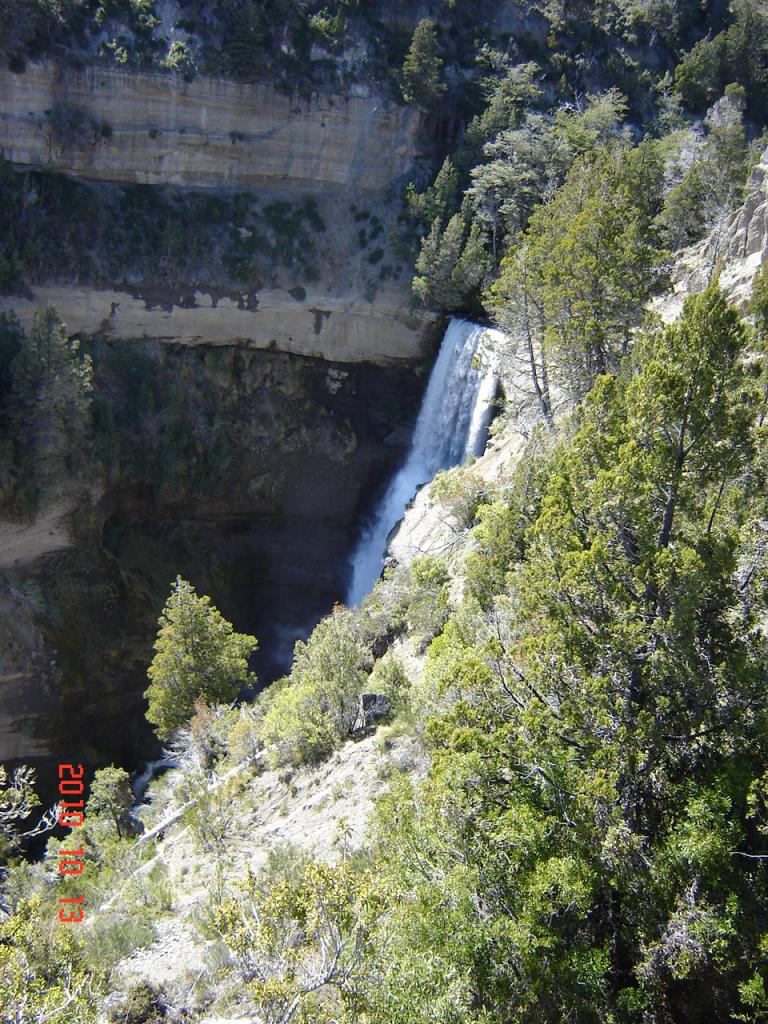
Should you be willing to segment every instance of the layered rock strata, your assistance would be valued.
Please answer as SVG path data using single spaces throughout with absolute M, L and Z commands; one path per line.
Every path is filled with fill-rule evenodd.
M 218 346 L 244 342 L 254 348 L 280 351 L 341 362 L 356 363 L 365 361 L 385 365 L 415 360 L 424 355 L 425 329 L 432 317 L 415 313 L 402 289 L 389 288 L 370 303 L 360 296 L 328 294 L 319 289 L 267 289 L 223 295 L 194 289 L 170 290 L 164 294 L 138 288 L 132 292 L 94 287 L 47 284 L 32 287 L 30 296 L 13 296 L 0 299 L 0 307 L 12 308 L 23 322 L 29 325 L 36 310 L 52 302 L 72 333 L 129 339 L 148 338 L 192 346 L 205 345 Z
M 0 69 L 0 149 L 7 160 L 24 165 L 48 166 L 80 177 L 108 181 L 205 187 L 253 188 L 275 182 L 295 184 L 306 191 L 334 184 L 366 191 L 379 191 L 396 179 L 425 150 L 420 113 L 377 98 L 282 94 L 265 85 L 251 85 L 200 76 L 189 82 L 178 75 L 128 72 L 99 66 L 77 70 L 46 62 L 28 64 L 22 74 Z

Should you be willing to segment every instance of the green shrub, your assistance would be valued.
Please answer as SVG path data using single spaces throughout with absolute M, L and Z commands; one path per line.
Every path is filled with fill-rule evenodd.
M 359 695 L 365 688 L 371 658 L 368 646 L 361 640 L 355 614 L 338 605 L 332 613 L 318 625 L 306 643 L 296 643 L 294 662 L 289 680 L 267 698 L 262 730 L 262 737 L 272 765 L 296 764 L 317 760 L 326 756 L 348 736 L 357 715 Z
M 90 962 L 95 966 L 110 970 L 120 961 L 131 955 L 137 949 L 148 946 L 155 941 L 157 934 L 153 925 L 143 917 L 132 914 L 115 913 L 100 916 L 89 933 L 87 941 Z
M 153 915 L 170 912 L 173 908 L 174 900 L 174 892 L 167 867 L 163 862 L 156 862 L 148 873 L 143 871 L 136 873 L 126 886 L 123 897 L 125 904 L 139 909 L 143 912 L 153 912 Z
M 244 705 L 239 708 L 226 737 L 226 747 L 228 756 L 234 763 L 239 764 L 252 759 L 263 749 L 263 742 L 261 732 L 261 722 L 263 715 L 262 706 Z
M 187 43 L 176 39 L 172 44 L 163 64 L 166 69 L 179 73 L 188 81 L 193 78 L 197 69 L 197 61 L 195 55 Z
M 750 116 L 758 121 L 765 117 L 766 109 L 765 89 L 768 78 L 768 17 L 761 6 L 748 0 L 739 0 L 731 6 L 735 16 L 734 22 L 717 35 L 700 40 L 682 59 L 675 69 L 675 88 L 686 105 L 695 112 L 702 112 L 724 92 L 728 83 L 736 82 L 744 87 Z
M 666 196 L 664 209 L 660 219 L 665 241 L 674 249 L 688 245 L 701 238 L 707 227 L 707 189 L 700 164 L 694 164 L 680 182 Z
M 419 636 L 424 643 L 438 633 L 447 619 L 449 610 L 448 601 L 448 585 L 450 577 L 445 560 L 432 556 L 420 556 L 412 561 L 408 567 L 406 590 L 403 597 L 403 612 L 408 632 Z
M 462 529 L 467 529 L 472 526 L 476 519 L 479 507 L 489 502 L 489 491 L 488 484 L 476 474 L 466 470 L 462 467 L 457 467 L 451 470 L 440 472 L 432 482 L 430 493 L 442 507 L 446 509 Z
M 333 15 L 326 6 L 320 12 L 310 15 L 308 23 L 310 29 L 314 36 L 324 43 L 334 46 L 340 44 L 346 30 L 346 20 L 340 10 Z
M 410 681 L 401 661 L 389 650 L 384 656 L 376 661 L 369 677 L 368 685 L 371 692 L 383 694 L 389 697 L 395 713 L 408 707 L 409 700 Z
M 160 992 L 147 981 L 142 981 L 135 984 L 129 989 L 125 1002 L 121 1005 L 110 1009 L 108 1016 L 109 1024 L 162 1024 L 166 1019 L 166 1013 Z
M 299 764 L 321 760 L 333 751 L 339 739 L 330 717 L 320 702 L 317 689 L 309 684 L 295 684 L 288 687 L 275 698 L 265 716 L 262 728 L 262 737 L 266 746 L 270 763 L 274 766 L 285 764 Z
M 101 819 L 115 830 L 117 837 L 121 838 L 131 830 L 130 813 L 133 803 L 133 795 L 128 772 L 124 769 L 112 765 L 97 771 L 94 776 L 88 801 L 86 805 L 86 816 L 90 824 L 95 819 Z

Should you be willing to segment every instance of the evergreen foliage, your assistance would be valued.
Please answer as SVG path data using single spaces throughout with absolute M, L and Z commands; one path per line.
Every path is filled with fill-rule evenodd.
M 425 238 L 415 265 L 417 273 L 413 281 L 413 294 L 421 304 L 451 310 L 459 308 L 467 297 L 483 280 L 487 261 L 478 226 L 473 224 L 468 235 L 463 216 L 457 213 L 449 221 L 444 231 L 440 229 L 439 220 L 434 220 L 429 235 Z
M 72 1024 L 74 1019 L 80 1024 L 96 1024 L 101 999 L 99 990 L 105 979 L 96 975 L 85 951 L 82 939 L 71 931 L 52 925 L 55 911 L 50 903 L 35 896 L 20 902 L 10 913 L 0 914 L 0 1024 Z
M 80 355 L 78 341 L 67 338 L 64 325 L 51 306 L 37 314 L 26 341 L 13 365 L 12 415 L 28 449 L 32 473 L 39 486 L 43 487 L 52 480 L 75 476 L 82 465 L 90 424 L 90 406 L 92 386 L 91 357 Z
M 128 819 L 134 800 L 128 772 L 112 765 L 96 771 L 91 785 L 89 798 L 86 805 L 85 816 L 89 826 L 94 825 L 94 819 L 101 818 L 107 820 L 115 830 L 118 838 L 122 838 L 128 828 Z
M 40 501 L 78 487 L 90 474 L 93 461 L 91 431 L 92 367 L 90 357 L 81 353 L 79 340 L 68 338 L 64 324 L 50 305 L 35 315 L 31 328 L 26 332 L 12 314 L 3 314 L 0 320 L 0 348 L 7 361 L 0 374 L 0 427 L 4 428 L 0 441 L 0 465 L 5 471 L 0 498 L 10 512 L 31 512 Z
M 726 87 L 725 95 L 710 108 L 705 119 L 708 134 L 701 144 L 697 155 L 675 185 L 668 191 L 659 221 L 665 240 L 673 250 L 696 241 L 709 229 L 721 230 L 733 209 L 743 197 L 748 160 L 748 152 L 743 121 L 744 91 L 741 86 L 732 84 Z
M 755 944 L 767 897 L 759 854 L 762 846 L 751 822 L 762 793 L 766 648 L 760 622 L 762 604 L 744 587 L 738 552 L 740 531 L 765 512 L 759 453 L 764 442 L 755 426 L 760 397 L 742 363 L 747 333 L 715 287 L 688 302 L 680 323 L 648 333 L 620 377 L 600 377 L 586 402 L 574 440 L 563 443 L 551 464 L 533 523 L 507 551 L 507 573 L 488 579 L 484 613 L 466 605 L 431 646 L 428 671 L 435 697 L 451 692 L 451 707 L 427 726 L 434 765 L 424 785 L 398 784 L 380 808 L 378 849 L 385 887 L 394 886 L 378 942 L 379 984 L 370 994 L 373 1021 L 565 1020 L 605 1021 L 725 1019 L 729 1010 L 759 1004 L 764 966 Z
M 441 75 L 443 63 L 438 50 L 438 41 L 434 23 L 423 18 L 416 27 L 403 68 L 403 96 L 406 102 L 413 102 L 427 109 L 434 107 L 444 93 L 446 88 L 441 79 Z
M 197 698 L 202 697 L 208 702 L 231 701 L 236 697 L 242 683 L 255 681 L 255 675 L 248 670 L 248 658 L 257 647 L 256 637 L 234 632 L 233 627 L 212 604 L 209 596 L 198 596 L 191 584 L 177 577 L 160 618 L 154 658 L 147 673 L 151 683 L 145 694 L 149 703 L 146 719 L 155 726 L 158 738 L 167 739 L 192 716 Z
M 533 211 L 528 228 L 502 262 L 499 277 L 491 289 L 490 302 L 502 327 L 523 341 L 528 354 L 530 371 L 545 416 L 551 420 L 551 402 L 548 395 L 548 366 L 553 366 L 564 385 L 577 394 L 585 394 L 599 374 L 616 369 L 620 357 L 628 352 L 632 330 L 641 315 L 642 307 L 661 282 L 660 266 L 663 258 L 656 219 L 661 207 L 661 162 L 652 142 L 630 149 L 623 146 L 603 147 L 575 162 L 552 202 Z
M 702 15 L 697 2 L 532 2 L 546 20 L 547 43 L 517 41 L 514 56 L 481 47 L 476 79 L 462 90 L 460 19 L 479 21 L 453 0 L 444 7 L 453 32 L 424 19 L 396 51 L 404 98 L 430 112 L 469 114 L 465 136 L 433 180 L 407 189 L 402 221 L 415 260 L 414 297 L 432 308 L 458 312 L 483 299 L 510 340 L 501 355 L 505 380 L 525 378 L 541 418 L 512 477 L 487 484 L 467 467 L 437 477 L 431 495 L 456 536 L 456 557 L 423 556 L 389 569 L 359 611 L 337 607 L 295 651 L 292 671 L 247 707 L 231 709 L 256 646 L 179 576 L 163 609 L 149 676 L 147 716 L 161 739 L 183 738 L 185 825 L 220 869 L 257 755 L 288 771 L 326 758 L 352 735 L 362 692 L 385 693 L 420 762 L 391 762 L 365 851 L 351 851 L 342 821 L 339 864 L 273 851 L 265 868 L 233 887 L 220 871 L 206 921 L 211 986 L 229 985 L 220 1003 L 272 1024 L 563 1024 L 703 1024 L 768 1020 L 768 721 L 766 429 L 768 402 L 768 271 L 756 274 L 747 324 L 714 284 L 687 300 L 679 321 L 663 325 L 646 312 L 664 282 L 671 251 L 723 226 L 742 194 L 751 155 L 747 140 L 765 114 L 768 23 L 761 6 L 748 0 Z M 41 865 L 4 869 L 0 913 L 0 1024 L 96 1024 L 114 965 L 157 935 L 151 919 L 173 903 L 161 863 L 139 868 L 154 852 L 129 838 L 130 786 L 127 772 L 112 766 L 96 772 L 86 810 L 82 890 L 99 917 L 84 935 L 54 927 L 57 852 L 71 840 L 52 840 Z M 0 45 L 11 60 L 46 51 L 58 34 L 86 38 L 90 23 L 131 25 L 131 40 L 109 42 L 110 60 L 159 62 L 190 77 L 199 65 L 249 81 L 295 69 L 314 40 L 337 50 L 354 19 L 369 17 L 354 1 L 306 6 L 283 0 L 183 3 L 188 27 L 214 26 L 204 43 L 154 46 L 151 2 L 0 2 Z M 91 364 L 50 308 L 26 331 L 13 316 L 0 318 L 0 503 L 17 512 L 56 494 L 57 480 L 86 480 L 91 460 Z M 120 191 L 126 246 L 176 269 L 200 257 L 173 212 L 194 210 L 219 222 L 269 225 L 276 251 L 313 213 L 276 202 L 257 215 L 251 197 L 160 197 L 151 190 Z M 17 288 L 43 247 L 25 183 L 33 182 L 69 215 L 86 194 L 49 176 L 18 178 L 3 168 L 8 213 L 0 257 L 0 287 Z M 0 770 L 0 835 L 11 852 L 35 800 L 31 772 Z M 154 989 L 142 985 L 109 1012 L 114 1022 L 162 1021 L 175 1013 Z M 125 369 L 138 408 L 151 417 L 157 409 L 151 366 L 133 353 Z M 243 278 L 253 277 L 258 236 L 245 251 L 239 235 L 225 251 Z M 159 445 L 176 466 L 190 412 Z M 661 38 L 653 73 L 631 57 Z M 234 762 L 242 776 L 208 783 L 210 774 Z M 572 399 L 568 422 L 556 417 L 557 393 Z M 423 677 L 410 678 L 413 653 L 425 653 Z M 108 400 L 98 406 L 99 425 L 115 424 Z
M 702 39 L 685 55 L 675 70 L 675 86 L 682 99 L 691 110 L 701 113 L 722 94 L 729 83 L 738 83 L 744 88 L 752 117 L 763 119 L 768 111 L 765 99 L 765 89 L 768 72 L 768 18 L 763 7 L 752 0 L 737 0 L 732 7 L 735 17 L 730 26 L 713 36 Z
M 266 708 L 261 729 L 262 739 L 274 764 L 301 763 L 317 760 L 330 754 L 349 734 L 357 716 L 360 693 L 364 691 L 371 659 L 368 647 L 359 636 L 354 617 L 347 609 L 337 605 L 332 614 L 317 626 L 307 642 L 297 641 L 291 675 L 275 692 L 266 696 Z

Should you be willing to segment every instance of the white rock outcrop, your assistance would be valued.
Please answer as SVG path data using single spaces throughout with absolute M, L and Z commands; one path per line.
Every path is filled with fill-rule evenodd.
M 433 318 L 426 314 L 414 314 L 404 288 L 383 290 L 372 303 L 352 294 L 329 295 L 320 288 L 298 300 L 282 289 L 267 289 L 240 297 L 217 297 L 206 291 L 195 292 L 193 301 L 158 303 L 137 293 L 103 288 L 49 284 L 33 287 L 29 296 L 11 296 L 0 299 L 0 308 L 13 309 L 23 323 L 29 324 L 37 310 L 52 302 L 71 333 L 86 335 L 102 334 L 127 340 L 147 338 L 193 346 L 239 344 L 350 363 L 366 361 L 384 365 L 419 359 L 425 353 L 425 325 Z
M 685 297 L 706 287 L 715 272 L 719 272 L 719 283 L 726 293 L 742 309 L 750 298 L 753 275 L 768 258 L 768 148 L 753 170 L 748 181 L 744 203 L 704 240 L 686 250 L 677 257 L 672 275 L 673 291 L 658 302 L 656 308 L 667 321 L 675 319 L 682 308 Z

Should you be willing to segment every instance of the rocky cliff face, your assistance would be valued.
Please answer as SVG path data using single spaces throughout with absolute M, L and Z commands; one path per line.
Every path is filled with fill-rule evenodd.
M 0 70 L 0 151 L 16 167 L 48 168 L 87 183 L 73 185 L 104 212 L 102 224 L 142 187 L 158 197 L 174 185 L 177 202 L 197 188 L 210 190 L 206 243 L 196 264 L 169 264 L 151 252 L 141 266 L 110 244 L 109 230 L 85 233 L 49 272 L 30 262 L 16 294 L 3 296 L 0 305 L 29 322 L 39 307 L 52 301 L 70 330 L 85 339 L 94 352 L 101 484 L 89 497 L 44 505 L 33 523 L 0 523 L 0 758 L 39 757 L 68 745 L 93 764 L 132 759 L 149 750 L 142 697 L 158 613 L 177 572 L 207 592 L 238 629 L 257 634 L 263 653 L 257 671 L 267 681 L 282 671 L 295 639 L 305 634 L 345 591 L 346 561 L 361 511 L 402 456 L 419 400 L 430 318 L 411 309 L 409 279 L 386 239 L 401 202 L 398 182 L 431 146 L 421 114 L 372 97 L 286 96 L 264 86 L 93 68 L 81 71 L 31 63 L 22 74 Z M 220 255 L 230 239 L 253 239 L 242 255 L 256 267 L 248 284 L 236 278 Z M 315 213 L 312 238 L 291 237 L 293 214 L 310 193 Z M 73 266 L 81 242 L 91 246 L 90 270 Z M 232 196 L 240 197 L 255 220 L 231 214 Z M 312 261 L 294 258 L 296 245 L 313 248 Z M 140 235 L 151 222 L 134 223 Z M 220 224 L 215 211 L 230 210 Z
M 85 206 L 102 209 L 102 219 L 74 243 L 74 252 L 93 251 L 89 272 L 75 271 L 78 255 L 56 268 L 41 254 L 38 268 L 28 267 L 22 284 L 0 300 L 27 321 L 41 304 L 53 302 L 73 334 L 155 339 L 188 345 L 240 343 L 339 361 L 389 363 L 423 358 L 428 315 L 413 311 L 408 276 L 387 237 L 399 209 L 401 183 L 417 159 L 435 151 L 428 124 L 419 112 L 373 96 L 286 95 L 264 85 L 246 85 L 201 76 L 188 83 L 178 75 L 125 72 L 107 68 L 70 69 L 38 62 L 19 74 L 0 69 L 0 154 L 17 167 L 46 168 L 92 184 Z M 168 268 L 158 251 L 155 267 L 116 266 L 109 234 L 132 226 L 130 213 L 118 226 L 120 204 L 112 184 L 168 187 L 212 191 L 206 222 L 207 265 Z M 216 196 L 241 196 L 243 211 L 257 205 L 274 223 L 310 196 L 319 230 L 304 243 L 285 238 L 259 239 L 245 213 L 227 216 L 216 226 Z M 44 223 L 49 211 L 41 207 L 40 183 L 29 183 L 21 206 L 34 205 Z M 235 270 L 222 270 L 221 260 L 239 264 Z M 47 251 L 56 242 L 44 237 L 40 243 Z M 133 192 L 124 202 L 144 201 Z M 376 222 L 379 234 L 364 231 Z M 18 234 L 29 234 L 20 221 Z
M 240 630 L 256 634 L 261 648 L 254 667 L 264 683 L 287 670 L 294 641 L 305 635 L 345 592 L 348 556 L 361 506 L 402 457 L 422 382 L 411 368 L 339 363 L 231 346 L 179 350 L 156 342 L 135 342 L 128 348 L 122 341 L 92 345 L 100 420 L 111 425 L 97 434 L 103 468 L 103 489 L 77 504 L 46 506 L 33 524 L 0 523 L 0 760 L 14 757 L 39 758 L 63 749 L 96 765 L 113 760 L 129 763 L 154 749 L 143 716 L 143 694 L 159 612 L 177 573 L 194 582 Z
M 113 181 L 205 187 L 253 188 L 278 182 L 312 190 L 331 185 L 376 192 L 394 181 L 425 150 L 420 113 L 374 97 L 288 96 L 262 85 L 247 85 L 199 76 L 189 83 L 177 75 L 154 73 L 142 74 L 99 67 L 75 70 L 50 63 L 29 64 L 23 73 L 0 70 L 0 148 L 7 159 L 20 164 L 47 166 L 86 178 Z
M 768 149 L 752 172 L 747 185 L 744 203 L 702 242 L 685 251 L 677 260 L 672 274 L 673 292 L 659 302 L 658 307 L 665 319 L 674 319 L 679 313 L 686 295 L 702 290 L 717 272 L 721 287 L 742 309 L 750 297 L 752 280 L 756 271 L 768 258 Z
M 45 284 L 31 287 L 31 295 L 0 298 L 0 307 L 12 308 L 23 322 L 30 323 L 36 310 L 52 302 L 72 333 L 89 336 L 98 334 L 125 339 L 149 338 L 193 346 L 218 346 L 244 342 L 254 348 L 275 350 L 348 363 L 371 362 L 384 365 L 415 361 L 425 354 L 425 330 L 433 317 L 413 312 L 409 297 L 402 288 L 386 287 L 369 302 L 358 292 L 343 290 L 341 294 L 332 294 L 317 285 L 287 289 L 266 289 L 225 294 L 188 288 L 161 290 L 136 288 L 133 292 L 88 286 Z

